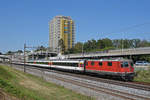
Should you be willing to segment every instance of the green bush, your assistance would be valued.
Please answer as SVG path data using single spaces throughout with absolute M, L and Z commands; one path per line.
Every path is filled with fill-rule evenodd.
M 144 82 L 150 83 L 150 68 L 147 70 L 140 70 L 136 71 L 136 75 L 134 79 L 135 80 L 133 81 Z

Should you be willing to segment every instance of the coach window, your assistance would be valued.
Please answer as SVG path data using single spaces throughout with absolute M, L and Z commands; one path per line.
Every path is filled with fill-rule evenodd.
M 94 61 L 93 62 L 92 60 L 91 65 L 94 66 Z
M 108 66 L 112 66 L 112 62 L 108 62 Z
M 78 63 L 74 63 L 74 66 L 77 67 L 78 67 Z
M 102 66 L 104 64 L 101 62 L 99 62 L 99 66 Z

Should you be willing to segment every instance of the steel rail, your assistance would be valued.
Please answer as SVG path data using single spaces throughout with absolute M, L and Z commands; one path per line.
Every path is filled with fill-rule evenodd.
M 72 76 L 77 77 L 78 77 L 91 80 L 101 82 L 108 83 L 116 85 L 123 86 L 131 88 L 143 90 L 148 91 L 150 91 L 150 85 L 145 85 L 132 82 L 124 82 L 122 81 L 109 79 L 105 78 L 105 79 L 100 77 L 96 75 L 90 74 L 76 73 L 71 73 L 73 72 L 69 71 L 70 72 L 62 70 L 60 71 L 56 69 L 57 70 L 49 70 L 48 68 L 44 68 L 45 72 L 46 71 L 52 71 L 58 73 Z M 44 67 L 42 67 L 35 65 L 27 65 L 34 68 L 41 68 L 39 69 L 43 68 Z
M 144 90 L 149 91 L 150 88 L 150 86 L 145 85 L 137 84 L 126 82 L 117 81 L 113 80 L 105 79 L 85 75 L 68 73 L 60 71 L 46 69 L 44 68 L 43 70 L 43 67 L 37 66 L 31 66 L 31 65 L 29 66 L 28 64 L 27 68 L 36 69 L 49 72 L 53 72 L 61 74 L 65 74 L 66 75 L 75 77 L 82 78 L 95 81 L 100 82 L 102 82 L 112 84 L 123 86 L 137 89 L 141 89 Z M 80 81 L 67 79 L 63 79 L 62 77 L 54 76 L 51 75 L 52 78 L 53 76 L 53 78 L 61 80 L 65 82 L 69 82 L 72 83 L 72 82 L 77 85 L 81 85 L 80 86 L 94 90 L 98 92 L 98 91 L 101 92 L 105 92 L 105 93 L 121 97 L 126 99 L 135 100 L 138 98 L 138 99 L 140 98 L 142 100 L 142 99 L 145 100 L 149 100 L 150 98 L 140 96 L 132 94 L 122 92 L 115 90 L 110 89 L 102 87 L 96 86 L 93 84 L 91 84 L 87 82 L 85 83 L 84 81 L 84 83 Z M 148 87 L 149 89 L 147 89 Z

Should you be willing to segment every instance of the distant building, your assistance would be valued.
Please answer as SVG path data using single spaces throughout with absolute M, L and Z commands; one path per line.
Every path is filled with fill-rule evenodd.
M 65 51 L 73 47 L 74 46 L 75 38 L 75 28 L 74 21 L 70 18 L 72 17 L 66 16 L 55 16 L 49 23 L 49 46 L 52 51 L 57 52 L 61 52 L 62 48 L 60 48 L 60 43 L 59 43 L 61 39 L 63 42 Z

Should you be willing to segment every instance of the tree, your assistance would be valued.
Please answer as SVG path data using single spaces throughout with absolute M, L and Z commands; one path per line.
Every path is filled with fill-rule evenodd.
M 92 52 L 97 51 L 108 50 L 116 48 L 117 49 L 128 48 L 132 48 L 143 47 L 150 46 L 150 42 L 146 40 L 142 40 L 142 41 L 139 39 L 118 39 L 112 40 L 108 38 L 103 38 L 105 39 L 100 39 L 96 41 L 97 40 L 91 39 L 93 40 L 89 40 L 83 44 L 84 43 L 78 42 L 76 43 L 74 47 L 74 48 L 68 50 L 66 53 L 81 53 L 82 51 L 82 47 L 83 49 L 83 51 L 86 52 Z M 61 39 L 60 44 L 63 45 L 63 40 L 62 41 Z
M 2 52 L 0 52 L 0 55 L 2 55 Z
M 114 40 L 113 41 L 113 46 L 116 47 L 117 50 L 119 48 L 121 43 L 120 44 L 120 40 L 116 39 Z
M 18 50 L 17 53 L 23 53 L 23 51 L 22 50 Z
M 102 39 L 102 40 L 104 44 L 104 48 L 114 47 L 113 46 L 112 40 L 108 39 L 109 38 L 106 38 Z
M 141 47 L 145 47 L 149 46 L 149 44 L 147 40 L 142 40 L 139 45 Z
M 97 41 L 93 39 L 91 41 L 91 49 L 96 49 L 97 48 L 97 44 L 96 46 L 97 42 Z
M 124 41 L 123 39 L 123 48 L 130 48 L 131 44 L 130 46 L 130 40 L 125 39 Z
M 81 53 L 82 51 L 83 43 L 79 42 L 77 42 L 74 47 L 74 52 L 77 53 Z
M 70 54 L 75 53 L 75 49 L 73 48 L 72 48 L 68 49 L 68 50 L 63 53 L 65 54 Z
M 34 51 L 46 51 L 46 48 L 45 47 L 41 45 L 42 46 L 40 46 Z
M 58 47 L 60 48 L 60 52 L 64 53 L 65 51 L 65 47 L 63 39 L 60 39 L 58 42 Z
M 104 43 L 100 38 L 97 42 L 97 49 L 104 49 L 105 48 L 105 44 Z
M 5 54 L 10 55 L 14 53 L 11 51 L 9 51 Z
M 133 43 L 134 44 L 132 44 L 134 48 L 136 48 L 140 46 L 141 39 L 140 41 L 140 39 L 132 39 Z
M 88 42 L 85 42 L 83 47 L 84 51 L 89 52 L 91 49 L 92 44 L 90 40 L 86 41 Z

